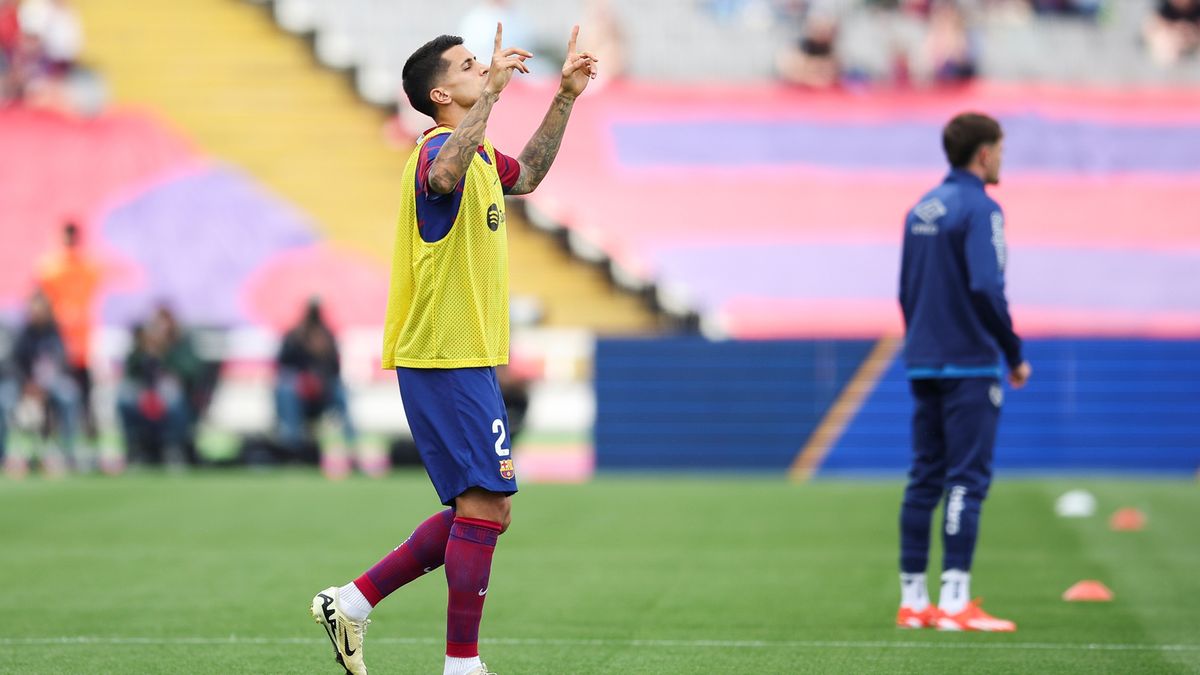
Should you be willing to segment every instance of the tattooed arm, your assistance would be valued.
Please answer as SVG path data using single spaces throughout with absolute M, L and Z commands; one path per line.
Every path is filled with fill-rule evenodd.
M 483 141 L 488 117 L 499 96 L 485 89 L 479 99 L 445 141 L 429 169 L 428 187 L 435 192 L 443 194 L 451 192 L 463 178 L 478 147 Z
M 560 87 L 551 104 L 550 108 L 538 129 L 519 155 L 520 175 L 515 185 L 508 190 L 508 194 L 527 194 L 535 189 L 546 175 L 556 156 L 576 97 L 583 92 L 589 80 L 596 78 L 596 59 L 590 52 L 576 52 L 576 43 L 579 27 L 575 26 L 568 44 L 567 57 L 563 67 Z
M 445 194 L 451 192 L 463 178 L 478 147 L 483 141 L 488 117 L 501 92 L 511 80 L 514 71 L 528 73 L 528 68 L 523 62 L 533 54 L 523 49 L 502 47 L 502 25 L 498 23 L 494 41 L 494 50 L 481 94 L 447 139 L 429 169 L 428 187 L 438 193 Z
M 514 186 L 508 190 L 508 194 L 519 195 L 530 193 L 541 183 L 557 155 L 575 98 L 559 92 L 554 98 L 549 110 L 539 127 L 519 155 L 520 174 Z

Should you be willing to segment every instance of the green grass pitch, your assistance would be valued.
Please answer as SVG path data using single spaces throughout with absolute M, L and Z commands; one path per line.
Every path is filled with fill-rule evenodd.
M 484 620 L 482 652 L 490 667 L 503 675 L 621 673 L 1200 673 L 1200 486 L 1191 481 L 1018 480 L 1000 477 L 985 508 L 973 590 L 993 613 L 1019 622 L 1017 634 L 993 635 L 901 631 L 891 627 L 897 600 L 895 521 L 901 486 L 896 482 L 824 481 L 803 485 L 753 478 L 604 477 L 580 486 L 528 485 L 514 501 L 514 527 L 499 541 Z M 0 673 L 339 673 L 326 637 L 307 615 L 310 598 L 320 588 L 348 580 L 404 539 L 416 523 L 439 506 L 423 473 L 403 473 L 386 480 L 331 483 L 307 472 L 235 472 L 0 482 L 0 585 L 6 605 L 0 616 Z M 372 673 L 440 673 L 445 604 L 444 578 L 439 571 L 396 593 L 374 613 L 365 653 Z M 1065 521 L 1052 515 L 1055 496 L 1072 487 L 1090 488 L 1100 501 L 1096 517 Z M 1065 603 L 1059 595 L 1080 579 L 1100 579 L 1116 592 L 1112 603 Z M 1137 506 L 1148 513 L 1148 527 L 1142 532 L 1111 533 L 1106 516 L 1120 506 Z

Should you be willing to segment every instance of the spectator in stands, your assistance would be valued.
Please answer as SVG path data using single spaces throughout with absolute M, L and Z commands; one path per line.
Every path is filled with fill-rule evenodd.
M 698 0 L 697 5 L 715 20 L 724 23 L 739 23 L 743 26 L 753 29 L 767 29 L 773 24 L 794 25 L 800 23 L 814 5 L 827 7 L 841 0 Z
M 150 321 L 134 329 L 134 345 L 125 362 L 123 377 L 118 394 L 118 409 L 125 436 L 130 461 L 160 464 L 165 461 L 171 464 L 196 463 L 196 454 L 192 430 L 194 416 L 188 396 L 189 385 L 195 380 L 199 363 L 189 341 L 181 333 L 173 313 L 165 306 L 160 306 Z
M 493 48 L 493 41 L 497 23 L 502 23 L 505 40 L 508 44 L 530 45 L 535 54 L 543 51 L 537 48 L 539 43 L 528 19 L 510 0 L 480 0 L 464 14 L 459 26 L 459 33 L 464 41 L 464 46 L 475 54 L 482 55 L 490 54 Z M 534 59 L 529 64 L 531 74 L 537 75 L 537 65 L 533 63 Z
M 40 263 L 38 271 L 38 285 L 50 302 L 65 345 L 70 376 L 74 379 L 80 398 L 83 425 L 92 451 L 98 440 L 98 432 L 92 402 L 92 380 L 90 366 L 90 348 L 95 300 L 102 284 L 102 265 L 84 250 L 80 228 L 69 220 L 62 229 L 62 248 L 46 256 Z
M 544 51 L 539 45 L 527 17 L 509 0 L 477 0 L 473 7 L 464 14 L 458 26 L 458 33 L 469 50 L 478 55 L 486 55 L 492 52 L 494 35 L 497 23 L 502 23 L 506 43 L 526 46 L 538 56 Z M 428 116 L 407 105 L 400 105 L 399 114 L 384 127 L 388 140 L 398 148 L 406 148 L 410 146 L 413 137 L 421 135 L 422 131 L 428 128 Z M 536 77 L 547 73 L 542 72 L 542 60 L 552 65 L 560 56 L 548 59 L 531 59 L 527 65 L 530 74 Z
M 496 367 L 497 380 L 509 419 L 508 424 L 508 431 L 512 443 L 516 441 L 523 429 L 530 402 L 530 380 L 516 373 L 510 364 Z
M 41 49 L 51 73 L 57 76 L 64 76 L 74 67 L 82 48 L 82 31 L 81 24 L 74 10 L 66 0 L 25 0 L 20 10 L 20 21 L 23 32 L 36 37 L 41 45 Z
M 0 71 L 6 70 L 16 52 L 21 36 L 19 17 L 19 5 L 17 0 L 0 0 Z
M 1036 13 L 1046 15 L 1055 15 L 1093 18 L 1097 16 L 1101 7 L 1103 0 L 1030 0 L 1033 9 Z
M 1200 47 L 1200 0 L 1159 0 L 1156 10 L 1147 20 L 1144 26 L 1143 32 L 1152 60 L 1161 65 L 1171 65 L 1197 52 Z
M 705 0 L 699 5 L 715 18 L 723 20 L 727 20 L 737 16 L 744 12 L 749 4 L 748 0 Z
M 339 418 L 346 449 L 352 452 L 357 444 L 357 433 L 349 413 L 347 393 L 341 377 L 340 358 L 335 338 L 324 319 L 320 301 L 315 298 L 308 303 L 300 323 L 286 334 L 277 358 L 277 380 L 275 392 L 280 441 L 299 455 L 301 444 L 314 438 L 309 427 L 330 411 Z M 325 469 L 333 475 L 343 475 L 348 469 L 348 452 L 322 452 Z
M 14 415 L 14 425 L 35 439 L 44 441 L 40 454 L 41 465 L 49 473 L 58 473 L 66 469 L 66 458 L 74 456 L 79 401 L 77 387 L 69 373 L 67 355 L 49 301 L 40 291 L 30 299 L 26 324 L 18 335 L 13 350 L 13 358 L 20 392 Z M 13 453 L 5 467 L 23 474 L 26 459 Z
M 0 0 L 0 105 L 17 98 L 19 91 L 15 70 L 15 61 L 21 40 L 21 34 L 19 20 L 19 8 L 17 0 Z
M 39 90 L 41 84 L 48 75 L 48 68 L 40 40 L 37 36 L 22 31 L 19 14 L 10 11 L 20 6 L 15 3 L 3 7 L 4 12 L 0 16 L 0 30 L 5 32 L 5 50 L 3 78 L 0 82 L 0 100 L 21 102 L 29 98 Z
M 784 82 L 812 89 L 828 89 L 838 85 L 840 78 L 840 65 L 836 54 L 837 22 L 831 15 L 813 14 L 804 23 L 800 37 L 792 44 L 788 46 L 777 56 L 776 63 L 779 76 Z
M 592 87 L 621 78 L 626 74 L 628 63 L 625 32 L 620 18 L 610 0 L 590 0 L 586 5 L 584 18 L 581 23 L 588 28 L 584 38 L 580 40 L 580 48 L 594 54 L 600 62 L 605 64 L 604 70 Z
M 923 46 L 923 58 L 929 68 L 932 81 L 938 84 L 956 84 L 972 80 L 976 74 L 976 50 L 968 30 L 965 15 L 956 0 L 938 0 L 932 4 L 929 19 L 928 30 Z
M 865 4 L 870 7 L 886 10 L 897 11 L 903 14 L 911 15 L 923 19 L 928 18 L 934 0 L 865 0 Z
M 18 382 L 13 360 L 13 337 L 5 325 L 0 330 L 0 463 L 5 462 L 8 439 L 9 418 L 15 406 L 18 396 Z
M 106 97 L 102 80 L 77 62 L 82 48 L 82 28 L 78 16 L 67 0 L 25 0 L 24 4 L 11 0 L 0 0 L 0 46 L 11 39 L 14 24 L 18 29 L 15 44 L 11 44 L 6 73 L 3 66 L 4 57 L 0 57 L 0 100 L 14 100 L 32 106 L 52 109 L 67 113 L 94 114 L 102 108 Z
M 168 304 L 161 302 L 155 310 L 153 317 L 153 325 L 162 332 L 167 343 L 166 360 L 169 370 L 179 379 L 184 391 L 190 418 L 194 421 L 207 405 L 208 387 L 203 381 L 204 364 L 198 355 L 190 338 L 181 327 L 175 314 Z

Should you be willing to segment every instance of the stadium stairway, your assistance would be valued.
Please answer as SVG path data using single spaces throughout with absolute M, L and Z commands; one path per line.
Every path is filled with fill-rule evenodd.
M 358 101 L 348 79 L 317 66 L 306 43 L 277 30 L 264 9 L 238 0 L 122 0 L 77 0 L 87 34 L 86 60 L 106 74 L 115 104 L 152 109 L 193 139 L 208 155 L 241 168 L 312 216 L 321 232 L 332 244 L 363 253 L 387 265 L 398 198 L 397 183 L 409 151 L 389 148 L 383 137 L 384 113 Z M 548 326 L 580 326 L 604 333 L 644 333 L 656 330 L 660 319 L 639 299 L 615 290 L 601 271 L 573 260 L 555 240 L 535 230 L 513 212 L 510 240 L 513 293 L 538 297 Z

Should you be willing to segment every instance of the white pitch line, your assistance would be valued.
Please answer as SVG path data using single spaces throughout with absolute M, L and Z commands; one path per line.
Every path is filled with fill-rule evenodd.
M 479 641 L 484 644 L 516 646 L 634 647 L 670 648 L 784 649 L 811 649 L 816 648 L 853 649 L 964 649 L 1176 652 L 1200 651 L 1200 644 L 1051 643 L 1043 642 L 984 642 L 973 640 L 969 642 L 901 641 L 772 641 L 638 639 L 550 639 L 526 638 L 484 638 Z M 231 636 L 224 637 L 133 637 L 77 636 L 10 638 L 0 638 L 0 646 L 67 645 L 152 645 L 156 646 L 285 645 L 325 644 L 328 640 L 315 638 L 283 638 Z M 412 645 L 441 644 L 442 638 L 372 637 L 371 644 Z

